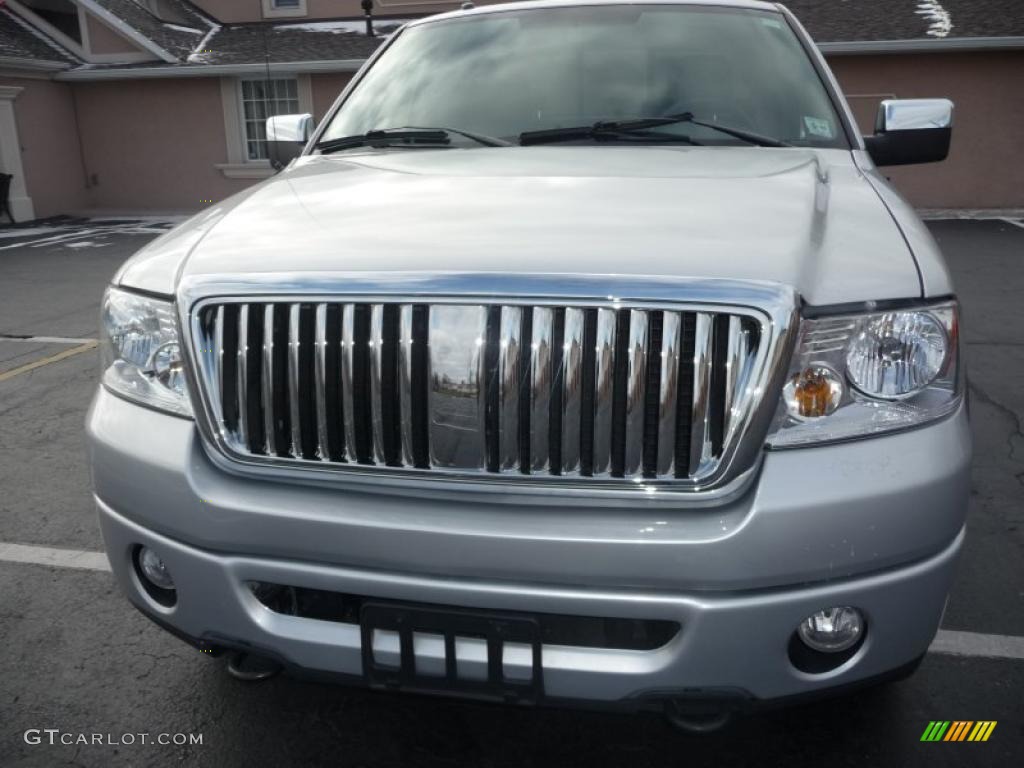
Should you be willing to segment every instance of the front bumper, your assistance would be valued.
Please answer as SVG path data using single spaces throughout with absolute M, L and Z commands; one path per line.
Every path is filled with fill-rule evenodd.
M 961 543 L 969 482 L 970 439 L 964 412 L 927 428 L 869 441 L 767 454 L 755 485 L 742 497 L 716 507 L 687 507 L 685 501 L 638 500 L 629 507 L 559 508 L 505 498 L 497 505 L 484 498 L 410 498 L 389 494 L 339 492 L 337 488 L 245 479 L 225 472 L 209 460 L 192 423 L 134 406 L 100 390 L 88 418 L 99 517 L 114 573 L 132 602 L 169 628 L 192 639 L 259 650 L 300 668 L 347 676 L 362 674 L 360 626 L 277 614 L 258 603 L 246 583 L 261 581 L 391 600 L 494 610 L 676 621 L 682 629 L 668 644 L 650 651 L 545 644 L 542 655 L 544 692 L 548 698 L 613 702 L 731 690 L 762 700 L 810 693 L 882 675 L 923 655 L 938 627 Z M 838 603 L 858 606 L 867 616 L 868 630 L 858 653 L 835 669 L 818 675 L 801 672 L 790 663 L 786 647 L 799 620 L 816 611 Z M 137 544 L 150 546 L 165 560 L 177 583 L 178 603 L 171 609 L 157 604 L 142 590 L 130 559 Z

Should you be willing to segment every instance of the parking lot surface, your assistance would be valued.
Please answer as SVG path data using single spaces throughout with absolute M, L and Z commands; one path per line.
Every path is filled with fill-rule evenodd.
M 101 553 L 86 462 L 83 421 L 96 382 L 98 301 L 104 287 L 123 260 L 162 229 L 151 223 L 69 225 L 60 231 L 0 229 L 0 645 L 0 765 L 407 766 L 822 766 L 1007 766 L 1021 763 L 1024 751 L 1024 658 L 1012 650 L 1024 634 L 1024 345 L 1020 296 L 1024 296 L 1024 226 L 1013 220 L 929 222 L 949 261 L 961 300 L 975 451 L 968 538 L 942 627 L 947 631 L 972 633 L 956 654 L 938 644 L 911 679 L 837 700 L 743 717 L 720 732 L 696 737 L 673 730 L 659 717 L 545 709 L 515 709 L 440 699 L 389 695 L 280 677 L 250 685 L 227 676 L 223 660 L 206 657 L 155 627 L 122 599 L 109 573 L 82 562 L 55 565 L 24 562 L 18 546 Z M 926 743 L 919 740 L 931 720 L 995 720 L 998 724 L 987 743 Z M 143 744 L 137 734 L 201 734 L 202 744 Z M 46 730 L 103 736 L 101 744 L 48 744 Z M 27 730 L 39 728 L 41 744 L 27 743 Z

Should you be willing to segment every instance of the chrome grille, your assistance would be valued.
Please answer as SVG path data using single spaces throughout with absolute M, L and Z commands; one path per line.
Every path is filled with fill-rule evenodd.
M 346 300 L 275 300 L 220 299 L 199 301 L 189 316 L 203 399 L 218 443 L 230 457 L 247 462 L 497 480 L 532 478 L 555 482 L 569 478 L 585 483 L 669 484 L 686 489 L 708 488 L 748 422 L 766 377 L 770 329 L 766 314 L 750 309 L 612 302 L 571 306 L 547 302 L 490 304 L 443 300 L 422 303 Z

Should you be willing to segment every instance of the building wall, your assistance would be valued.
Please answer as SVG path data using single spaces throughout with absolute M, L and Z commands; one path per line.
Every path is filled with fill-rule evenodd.
M 347 73 L 338 73 L 334 74 L 323 74 L 311 76 L 311 83 L 313 100 L 314 118 L 317 124 L 323 119 L 336 99 L 351 79 L 352 75 Z
M 269 5 L 269 0 L 191 0 L 195 4 L 220 21 L 228 23 L 263 21 L 263 1 Z M 416 16 L 453 10 L 461 6 L 461 0 L 440 0 L 436 3 L 429 0 L 374 0 L 374 16 Z M 306 0 L 306 12 L 304 16 L 295 16 L 295 20 L 363 17 L 364 13 L 361 7 L 361 0 Z M 476 0 L 476 5 L 486 5 L 509 0 Z M 290 17 L 279 17 L 274 20 L 287 21 Z
M 33 205 L 35 218 L 44 218 L 82 208 L 86 201 L 86 186 L 76 127 L 73 95 L 70 86 L 45 79 L 0 76 L 0 85 L 24 88 L 13 102 L 26 188 Z
M 90 14 L 86 14 L 88 36 L 90 52 L 96 54 L 143 53 L 142 49 L 137 45 L 108 27 Z
M 196 210 L 243 189 L 251 182 L 227 178 L 214 166 L 227 161 L 225 127 L 219 80 L 211 77 L 168 80 L 130 80 L 75 84 L 85 163 L 90 181 L 89 204 L 93 208 L 139 210 Z
M 882 169 L 909 201 L 919 208 L 1024 208 L 1024 164 L 1019 160 L 1024 122 L 1024 51 L 835 56 L 828 59 L 854 111 L 862 132 L 872 133 L 878 102 L 883 98 L 947 97 L 955 101 L 953 137 L 949 158 L 943 163 Z

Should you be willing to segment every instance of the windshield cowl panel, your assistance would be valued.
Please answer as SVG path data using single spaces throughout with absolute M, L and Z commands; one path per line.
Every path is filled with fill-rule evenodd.
M 824 83 L 784 15 L 775 11 L 698 5 L 614 5 L 542 7 L 445 17 L 416 24 L 403 31 L 359 80 L 320 137 L 321 143 L 399 126 L 436 126 L 517 144 L 522 134 L 689 113 L 694 119 L 661 125 L 650 139 L 715 146 L 750 146 L 749 136 L 769 140 L 775 146 L 849 149 L 848 141 Z M 606 133 L 572 139 L 583 143 L 615 145 Z

